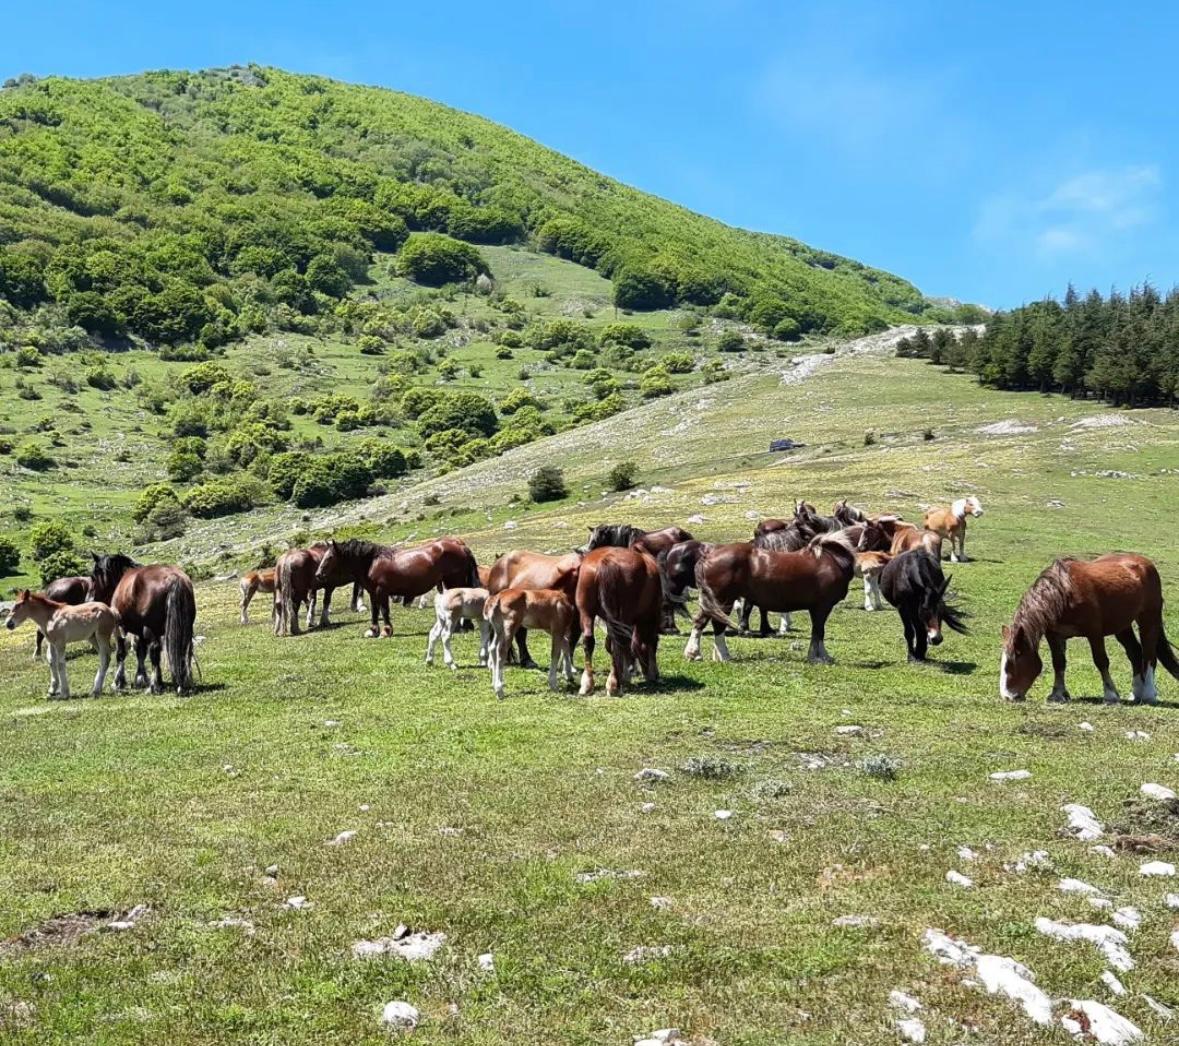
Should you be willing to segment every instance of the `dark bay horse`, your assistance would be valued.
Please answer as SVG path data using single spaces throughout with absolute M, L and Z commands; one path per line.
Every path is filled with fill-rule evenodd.
M 316 582 L 322 585 L 341 574 L 358 583 L 369 593 L 371 606 L 371 628 L 364 634 L 371 638 L 392 635 L 389 604 L 391 599 L 415 598 L 438 587 L 479 587 L 478 564 L 469 547 L 457 538 L 445 537 L 411 549 L 402 549 L 358 539 L 328 542 L 315 574 Z M 384 628 L 378 632 L 378 615 L 384 620 Z
M 328 625 L 332 595 L 336 587 L 352 584 L 352 607 L 358 611 L 363 611 L 359 595 L 360 587 L 345 568 L 336 569 L 321 579 L 317 573 L 328 547 L 328 542 L 318 542 L 305 549 L 290 549 L 280 555 L 275 567 L 274 600 L 274 635 L 299 634 L 298 614 L 303 603 L 307 602 L 306 628 L 311 629 L 314 624 L 318 591 L 323 590 L 323 602 L 319 623 L 322 628 Z
M 1023 700 L 1043 668 L 1038 650 L 1041 639 L 1046 639 L 1051 652 L 1055 679 L 1048 701 L 1062 702 L 1070 700 L 1065 681 L 1067 639 L 1081 636 L 1088 640 L 1094 663 L 1101 674 L 1106 703 L 1116 703 L 1121 699 L 1110 673 L 1104 638 L 1113 635 L 1124 648 L 1133 669 L 1133 702 L 1157 703 L 1156 666 L 1160 661 L 1170 674 L 1179 679 L 1179 662 L 1165 634 L 1162 613 L 1163 601 L 1160 576 L 1153 562 L 1142 555 L 1115 552 L 1089 561 L 1062 557 L 1045 569 L 1022 597 L 1011 625 L 1003 627 L 1003 646 L 1000 667 L 1000 695 L 1008 700 Z
M 90 578 L 81 576 L 68 576 L 53 581 L 45 588 L 44 596 L 50 600 L 75 606 L 90 600 Z M 43 632 L 38 628 L 36 632 L 34 658 L 40 658 L 45 637 Z
M 612 696 L 618 694 L 628 680 L 632 663 L 638 665 L 648 682 L 658 681 L 657 653 L 663 597 L 663 589 L 657 564 L 651 554 L 631 548 L 602 547 L 583 556 L 578 576 L 575 602 L 585 649 L 585 663 L 580 690 L 582 696 L 592 693 L 595 685 L 592 662 L 595 648 L 594 621 L 600 617 L 606 626 L 608 650 L 613 661 L 605 692 Z
M 153 668 L 150 690 L 153 694 L 162 692 L 161 651 L 166 652 L 170 672 L 177 691 L 182 693 L 192 688 L 193 636 L 196 606 L 192 581 L 180 567 L 162 564 L 139 565 L 124 554 L 95 556 L 90 581 L 91 599 L 108 604 L 118 616 L 121 631 L 117 644 L 117 669 L 114 683 L 116 690 L 125 688 L 126 634 L 136 636 L 137 667 L 135 685 L 146 686 L 145 656 L 150 655 Z
M 928 552 L 922 549 L 915 549 L 894 557 L 882 568 L 879 578 L 880 589 L 886 600 L 897 609 L 901 617 L 910 661 L 925 661 L 928 645 L 939 645 L 942 641 L 942 625 L 961 633 L 967 633 L 961 612 L 945 600 L 950 580 L 944 576 L 939 562 Z
M 576 552 L 555 556 L 518 549 L 499 555 L 484 580 L 484 585 L 492 595 L 510 588 L 525 589 L 553 589 L 563 591 L 572 603 L 575 597 L 578 574 L 582 558 L 581 554 Z M 515 634 L 520 667 L 537 667 L 527 648 L 527 628 L 520 627 Z
M 701 593 L 700 606 L 684 655 L 690 660 L 700 659 L 700 638 L 705 625 L 712 622 L 714 633 L 714 658 L 725 662 L 731 659 L 723 633 L 733 625 L 728 615 L 738 597 L 777 612 L 809 611 L 812 628 L 808 659 L 813 663 L 832 663 L 824 644 L 826 621 L 835 605 L 846 596 L 854 571 L 856 549 L 844 533 L 818 535 L 806 548 L 798 551 L 775 551 L 756 547 L 751 543 L 716 545 L 697 565 L 697 582 Z
M 654 531 L 646 531 L 629 524 L 601 524 L 590 529 L 589 539 L 583 551 L 590 551 L 603 547 L 627 547 L 646 552 L 657 560 L 676 544 L 693 540 L 691 533 L 677 526 L 670 526 Z M 664 634 L 679 634 L 675 622 L 675 606 L 665 601 L 660 631 Z

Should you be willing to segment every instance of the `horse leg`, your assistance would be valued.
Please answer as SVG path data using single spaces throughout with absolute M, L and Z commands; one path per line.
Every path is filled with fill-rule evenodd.
M 383 637 L 388 638 L 392 636 L 392 627 L 390 617 L 390 600 L 387 595 L 380 600 L 381 612 L 384 623 L 382 634 Z
M 693 625 L 684 652 L 685 659 L 689 661 L 701 661 L 700 644 L 703 630 L 709 619 L 707 613 L 701 609 L 693 620 Z
M 241 625 L 248 625 L 248 608 L 255 590 L 251 588 L 244 588 L 241 593 L 240 612 L 239 620 Z
M 907 608 L 899 610 L 902 621 L 907 651 L 907 660 L 912 661 L 917 659 L 915 653 L 915 646 L 916 628 L 911 614 Z
M 362 592 L 362 587 L 359 582 L 354 582 L 352 589 L 352 600 L 351 598 L 352 609 L 357 613 L 363 613 L 365 609 Z
M 442 639 L 445 665 L 454 671 L 458 670 L 451 646 L 451 640 L 456 624 L 460 619 L 460 611 L 455 610 L 449 613 L 443 624 Z
M 491 661 L 493 690 L 498 700 L 503 700 L 505 695 L 504 671 L 513 638 L 510 623 L 506 622 L 501 613 L 497 614 L 492 623 L 493 635 Z
M 60 688 L 57 661 L 53 642 L 49 640 L 44 647 L 44 654 L 47 665 L 50 671 L 50 682 L 47 697 L 51 699 L 57 696 Z
M 328 627 L 330 623 L 330 610 L 332 595 L 334 591 L 334 587 L 328 587 L 323 590 L 323 602 L 320 614 L 319 625 L 321 628 Z
M 1143 674 L 1143 683 L 1142 700 L 1149 704 L 1157 704 L 1158 696 L 1156 678 L 1159 644 L 1164 642 L 1161 609 L 1146 620 L 1138 622 L 1141 645 L 1141 659 Z
M 1101 675 L 1104 689 L 1103 698 L 1106 704 L 1117 704 L 1120 700 L 1120 696 L 1113 680 L 1109 672 L 1109 660 L 1106 650 L 1104 636 L 1097 635 L 1089 637 L 1089 641 L 1093 660 Z
M 366 638 L 376 638 L 379 634 L 379 628 L 378 624 L 380 608 L 380 601 L 375 594 L 370 594 L 370 603 L 371 623 L 370 627 L 364 634 Z
M 585 653 L 584 658 L 584 666 L 579 693 L 584 696 L 592 693 L 594 689 L 594 680 L 592 660 L 596 642 L 594 631 L 594 617 L 583 612 L 581 616 L 581 634 Z
M 812 630 L 810 647 L 808 653 L 808 661 L 812 663 L 830 664 L 834 663 L 834 659 L 828 654 L 825 648 L 825 624 L 830 611 L 830 608 L 818 608 L 810 611 Z
M 567 639 L 560 625 L 554 624 L 551 631 L 550 660 L 548 672 L 548 686 L 551 691 L 560 691 L 559 674 L 565 654 Z
M 487 621 L 480 615 L 478 622 L 480 633 L 479 665 L 483 667 L 488 664 L 489 649 L 490 629 Z
M 713 622 L 713 637 L 714 643 L 712 661 L 727 662 L 731 660 L 731 654 L 727 645 L 726 628 L 718 621 Z M 728 607 L 724 608 L 726 615 L 729 611 Z
M 1122 646 L 1130 662 L 1132 669 L 1132 699 L 1134 703 L 1155 703 L 1157 699 L 1157 690 L 1151 697 L 1147 697 L 1147 676 L 1149 672 L 1153 684 L 1152 666 L 1146 654 L 1146 647 L 1148 639 L 1147 632 L 1139 625 L 1143 638 L 1141 646 L 1130 625 L 1114 636 Z M 1157 647 L 1157 638 L 1153 645 Z
M 148 686 L 145 661 L 151 640 L 151 632 L 145 628 L 137 640 L 136 647 L 137 666 L 135 680 L 135 687 L 142 689 Z
M 435 622 L 431 628 L 428 637 L 427 648 L 425 656 L 425 664 L 432 665 L 434 658 L 434 651 L 436 644 L 441 636 L 444 626 L 444 620 L 440 611 L 436 616 Z
M 617 696 L 621 694 L 624 682 L 628 680 L 628 668 L 627 645 L 619 641 L 615 640 L 607 643 L 611 659 L 611 669 L 607 679 L 606 688 L 606 696 Z
M 115 690 L 120 691 L 126 689 L 125 663 L 127 652 L 127 642 L 126 635 L 120 629 L 116 642 L 116 650 L 117 668 L 114 683 Z
M 150 685 L 150 693 L 157 694 L 162 693 L 164 689 L 161 664 L 162 658 L 162 645 L 159 640 L 153 638 L 148 650 L 152 666 L 152 673 Z
M 61 699 L 67 700 L 71 697 L 67 671 L 65 642 L 53 645 L 53 653 L 57 665 L 58 687 L 58 695 Z
M 788 612 L 781 615 L 778 633 L 781 637 L 793 631 L 790 614 L 789 612 Z
M 538 667 L 537 663 L 533 659 L 527 647 L 527 628 L 519 628 L 515 637 L 518 653 L 518 659 L 520 667 L 534 669 Z
M 45 639 L 44 633 L 40 629 L 36 629 L 35 646 L 33 656 L 34 660 L 38 660 L 42 657 L 43 646 Z
M 99 667 L 96 674 L 92 691 L 92 696 L 97 697 L 101 696 L 110 659 L 110 637 L 96 632 L 94 637 L 98 644 Z
M 741 611 L 738 623 L 738 633 L 742 635 L 747 635 L 750 630 L 749 623 L 754 607 L 751 601 L 744 599 L 741 602 Z
M 912 615 L 913 641 L 914 649 L 910 659 L 925 662 L 928 651 L 928 637 L 927 628 L 915 611 L 911 611 Z

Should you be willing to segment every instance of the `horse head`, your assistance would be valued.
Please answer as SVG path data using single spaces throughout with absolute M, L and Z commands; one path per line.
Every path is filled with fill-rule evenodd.
M 9 614 L 6 624 L 7 630 L 13 630 L 27 618 L 31 593 L 27 588 L 20 592 L 16 601 Z
M 89 581 L 90 599 L 101 602 L 109 602 L 119 582 L 127 571 L 139 565 L 133 560 L 124 554 L 114 554 L 100 555 L 91 551 L 93 563 Z
M 1017 624 L 1013 626 L 1003 626 L 1003 646 L 1000 663 L 999 694 L 1007 700 L 1023 700 L 1042 670 L 1043 666 L 1038 650 L 1038 643 L 1034 643 L 1023 627 Z
M 321 584 L 334 575 L 338 570 L 342 554 L 339 545 L 334 538 L 322 544 L 324 551 L 318 562 L 315 575 L 316 582 Z

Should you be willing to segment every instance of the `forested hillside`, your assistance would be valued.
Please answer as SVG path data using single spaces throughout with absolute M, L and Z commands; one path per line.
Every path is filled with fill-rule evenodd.
M 981 338 L 970 332 L 956 342 L 943 331 L 931 337 L 922 332 L 898 346 L 898 354 L 916 356 L 977 374 L 982 382 L 1001 388 L 1062 392 L 1074 396 L 1092 396 L 1119 405 L 1175 404 L 1179 386 L 1179 291 L 1173 290 L 1164 297 L 1146 283 L 1125 295 L 1113 291 L 1106 299 L 1095 289 L 1082 299 L 1070 284 L 1062 303 L 1049 299 L 990 316 Z
M 337 302 L 365 278 L 372 252 L 397 252 L 400 271 L 426 285 L 469 279 L 484 267 L 473 244 L 524 243 L 595 268 L 612 280 L 617 305 L 641 310 L 685 303 L 719 309 L 788 340 L 811 331 L 857 333 L 936 311 L 910 283 L 790 239 L 736 230 L 619 184 L 495 124 L 404 94 L 253 67 L 199 72 L 161 72 L 97 81 L 21 78 L 0 91 L 0 297 L 21 311 L 53 303 L 58 324 L 107 337 L 130 334 L 163 346 L 196 342 L 208 348 L 268 327 L 305 329 L 319 318 L 338 325 Z

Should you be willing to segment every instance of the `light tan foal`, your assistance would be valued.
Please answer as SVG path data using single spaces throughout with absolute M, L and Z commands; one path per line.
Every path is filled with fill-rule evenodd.
M 549 632 L 552 638 L 548 682 L 551 690 L 559 690 L 558 673 L 563 671 L 567 682 L 574 681 L 571 640 L 576 614 L 573 605 L 563 591 L 552 589 L 508 588 L 487 598 L 483 613 L 491 628 L 490 663 L 494 690 L 498 699 L 504 698 L 504 669 L 515 635 L 520 628 L 539 629 Z
M 275 590 L 276 571 L 274 567 L 246 572 L 242 577 L 239 586 L 241 596 L 240 605 L 240 622 L 243 626 L 248 624 L 248 608 L 254 596 L 258 591 L 267 594 L 273 594 Z
M 67 643 L 93 639 L 98 648 L 99 666 L 93 685 L 92 697 L 101 694 L 110 658 L 112 641 L 119 627 L 119 617 L 112 608 L 101 602 L 86 602 L 76 605 L 54 601 L 26 589 L 21 593 L 6 623 L 8 629 L 14 629 L 26 619 L 32 620 L 46 637 L 45 657 L 52 674 L 48 698 L 68 699 L 70 695 L 65 654 Z

